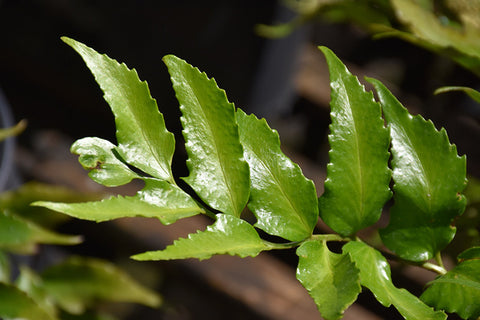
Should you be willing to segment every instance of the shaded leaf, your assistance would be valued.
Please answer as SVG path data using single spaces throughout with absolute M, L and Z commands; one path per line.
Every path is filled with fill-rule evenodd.
M 6 253 L 0 250 L 0 282 L 3 283 L 10 283 L 11 271 L 11 267 L 10 263 L 9 258 Z
M 109 142 L 109 141 L 98 138 L 84 138 L 79 140 L 78 140 L 72 145 L 71 150 L 72 153 L 79 155 L 79 161 L 85 169 L 90 170 L 89 177 L 96 182 L 109 187 L 120 186 L 128 183 L 135 178 L 139 178 L 139 176 L 135 173 L 125 164 L 116 157 L 114 153 L 116 146 Z
M 442 87 L 435 90 L 434 94 L 438 94 L 447 92 L 458 91 L 462 91 L 475 101 L 479 103 L 480 103 L 480 92 L 471 88 L 467 87 L 457 86 L 448 86 L 446 87 Z
M 65 215 L 57 213 L 45 208 L 35 207 L 30 205 L 32 202 L 41 200 L 46 201 L 72 202 L 100 200 L 102 195 L 98 193 L 81 193 L 64 187 L 48 184 L 36 182 L 27 182 L 15 190 L 4 192 L 0 194 L 0 210 L 6 210 L 46 228 L 53 228 L 71 218 Z
M 253 115 L 247 116 L 242 110 L 237 110 L 237 119 L 239 126 L 240 139 L 244 149 L 244 155 L 250 167 L 251 193 L 248 206 L 257 218 L 256 226 L 270 234 L 279 236 L 292 241 L 300 241 L 310 236 L 318 219 L 318 207 L 315 187 L 312 181 L 304 177 L 299 166 L 294 163 L 281 151 L 278 133 L 270 128 L 264 119 L 260 120 Z
M 214 79 L 209 79 L 206 75 L 182 60 L 172 55 L 168 55 L 163 59 L 168 68 L 173 86 L 182 112 L 181 118 L 188 157 L 187 164 L 190 174 L 185 180 L 205 202 L 213 208 L 232 215 L 239 217 L 248 200 L 249 192 L 248 166 L 243 157 L 242 146 L 240 145 L 234 107 L 228 100 L 224 91 L 219 89 Z
M 450 144 L 445 129 L 437 131 L 431 121 L 425 121 L 420 115 L 411 116 L 395 97 L 378 80 L 368 79 L 376 88 L 382 105 L 385 118 L 391 130 L 393 158 L 391 164 L 393 169 L 394 191 L 394 204 L 391 210 L 390 221 L 387 228 L 380 230 L 381 237 L 387 247 L 404 259 L 416 261 L 423 261 L 431 258 L 451 241 L 455 234 L 455 228 L 451 226 L 453 219 L 463 213 L 466 202 L 465 197 L 460 194 L 466 184 L 466 157 L 459 157 L 455 146 Z
M 426 305 L 418 298 L 406 290 L 396 288 L 392 282 L 390 268 L 385 258 L 375 249 L 361 242 L 356 241 L 352 241 L 343 246 L 343 252 L 349 253 L 356 266 L 360 271 L 360 280 L 361 284 L 370 290 L 381 304 L 386 307 L 393 305 L 406 320 L 430 319 L 435 320 L 446 319 L 447 317 L 442 311 L 435 311 L 430 307 Z
M 163 179 L 173 183 L 174 179 L 171 170 L 171 164 L 175 146 L 174 136 L 166 129 L 163 116 L 158 110 L 156 101 L 151 97 L 147 83 L 140 81 L 136 71 L 128 68 L 125 64 L 121 64 L 105 55 L 100 54 L 81 43 L 69 38 L 61 37 L 64 41 L 80 54 L 97 81 L 104 93 L 104 97 L 114 113 L 117 132 L 118 152 L 126 162 L 155 177 Z
M 9 137 L 15 136 L 18 135 L 24 131 L 27 125 L 27 124 L 26 120 L 22 120 L 19 122 L 14 126 L 13 127 L 0 129 L 0 141 L 2 141 Z
M 330 162 L 327 167 L 327 179 L 325 183 L 325 193 L 319 198 L 320 215 L 326 224 L 337 232 L 345 236 L 351 235 L 362 229 L 375 223 L 380 217 L 384 205 L 391 196 L 389 185 L 391 174 L 388 164 L 389 155 L 388 150 L 390 140 L 388 132 L 381 117 L 380 105 L 375 102 L 371 92 L 366 92 L 356 77 L 351 74 L 337 57 L 327 47 L 321 47 L 329 65 L 331 89 L 331 120 L 329 140 L 331 150 L 329 151 Z
M 0 317 L 3 318 L 19 319 L 38 320 L 55 320 L 56 318 L 48 314 L 48 313 L 35 303 L 36 302 L 24 292 L 12 285 L 0 283 Z
M 200 260 L 209 259 L 212 255 L 221 254 L 237 255 L 241 257 L 252 256 L 257 256 L 261 251 L 269 249 L 259 236 L 254 227 L 245 221 L 234 216 L 218 214 L 216 222 L 205 230 L 189 235 L 188 238 L 180 238 L 163 250 L 146 252 L 131 257 L 136 260 L 168 260 L 177 259 L 196 258 Z
M 438 309 L 442 309 L 452 313 L 456 313 L 464 319 L 477 319 L 480 315 L 480 258 L 472 260 L 466 260 L 462 262 L 453 269 L 429 283 L 429 286 L 420 297 L 424 302 Z
M 0 212 L 0 248 L 6 251 L 25 254 L 32 253 L 34 252 L 37 244 L 52 244 L 71 245 L 81 243 L 81 237 L 77 236 L 65 235 L 53 232 L 43 228 L 37 225 L 32 222 L 8 212 L 2 211 L 4 212 Z
M 203 211 L 190 196 L 176 186 L 165 181 L 145 178 L 145 187 L 134 196 L 120 196 L 112 197 L 100 201 L 77 203 L 66 203 L 39 201 L 33 203 L 33 205 L 44 207 L 67 214 L 73 217 L 100 222 L 126 217 L 133 217 L 137 216 L 146 217 L 157 218 L 164 224 L 170 224 L 179 219 L 199 214 Z
M 35 302 L 40 307 L 53 317 L 57 317 L 57 309 L 52 299 L 48 295 L 44 287 L 43 286 L 43 282 L 39 275 L 32 270 L 24 266 L 20 266 L 20 274 L 16 280 L 16 284 L 19 289 L 28 294 Z
M 480 259 L 480 247 L 473 247 L 466 250 L 457 256 L 460 261 L 464 260 L 467 260 Z
M 359 272 L 355 265 L 351 260 L 348 254 L 337 254 L 330 252 L 325 242 L 315 241 L 307 241 L 296 250 L 299 257 L 299 263 L 297 269 L 297 278 L 308 291 L 310 295 L 314 300 L 323 318 L 328 320 L 333 319 L 340 319 L 345 311 L 356 299 L 361 290 L 359 278 Z
M 95 302 L 99 300 L 117 302 L 139 303 L 151 307 L 158 307 L 161 303 L 161 299 L 156 293 L 134 281 L 129 275 L 109 262 L 97 259 L 80 257 L 73 257 L 60 264 L 50 267 L 41 274 L 43 285 L 46 291 L 55 301 L 60 307 L 69 312 L 75 314 L 81 313 Z

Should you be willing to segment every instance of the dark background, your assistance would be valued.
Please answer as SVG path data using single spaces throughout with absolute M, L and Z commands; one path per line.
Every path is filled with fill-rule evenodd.
M 389 80 L 397 97 L 413 111 L 432 119 L 436 125 L 446 127 L 451 141 L 457 145 L 460 154 L 467 154 L 469 173 L 480 177 L 479 119 L 480 109 L 462 94 L 431 95 L 438 86 L 451 85 L 478 87 L 478 79 L 447 59 L 395 39 L 373 41 L 368 34 L 353 26 L 318 22 L 301 28 L 285 39 L 271 40 L 258 36 L 254 30 L 258 23 L 269 24 L 288 20 L 294 14 L 274 0 L 210 1 L 151 1 L 9 0 L 0 1 L 0 88 L 10 104 L 15 122 L 26 118 L 29 124 L 27 131 L 17 139 L 19 147 L 34 153 L 42 152 L 37 136 L 46 131 L 55 131 L 70 141 L 87 136 L 97 136 L 115 141 L 113 117 L 92 76 L 79 56 L 60 40 L 61 35 L 71 37 L 136 69 L 141 79 L 148 82 L 151 92 L 166 120 L 167 128 L 176 133 L 177 141 L 181 143 L 179 112 L 167 71 L 161 60 L 165 54 L 175 54 L 215 78 L 220 87 L 226 90 L 229 100 L 245 110 L 265 117 L 279 131 L 286 148 L 323 168 L 326 161 L 326 136 L 328 132 L 328 105 L 301 95 L 294 83 L 295 73 L 305 45 L 327 45 L 345 62 L 366 73 L 374 69 Z M 194 277 L 187 277 L 174 267 L 164 266 L 175 275 L 163 284 L 165 288 L 189 287 L 190 299 L 185 308 L 199 312 L 197 320 L 209 314 L 208 308 L 194 297 L 202 296 L 210 301 L 226 299 L 223 305 L 233 313 L 242 314 L 244 319 L 261 317 L 219 294 L 215 290 L 201 289 L 206 284 Z M 22 181 L 40 178 L 22 166 L 20 173 Z M 175 164 L 179 175 L 185 174 L 184 159 L 180 153 Z M 293 263 L 280 255 L 287 263 Z

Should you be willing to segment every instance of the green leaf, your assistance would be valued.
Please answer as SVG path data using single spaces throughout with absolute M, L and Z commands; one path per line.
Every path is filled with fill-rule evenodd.
M 33 203 L 32 205 L 41 206 L 70 215 L 77 218 L 99 222 L 111 220 L 119 218 L 140 216 L 145 217 L 157 218 L 164 224 L 170 224 L 179 219 L 195 215 L 204 212 L 190 196 L 176 186 L 165 181 L 145 178 L 145 187 L 134 196 L 122 196 L 112 197 L 99 201 L 76 203 L 66 203 L 39 201 Z
M 109 262 L 97 259 L 80 257 L 73 257 L 62 263 L 48 268 L 41 275 L 44 288 L 60 307 L 69 312 L 75 314 L 81 313 L 98 300 L 117 302 L 139 303 L 151 307 L 158 307 L 161 303 L 161 299 L 156 293 L 134 281 L 129 275 Z
M 228 100 L 224 91 L 219 89 L 214 79 L 209 79 L 206 75 L 182 60 L 172 55 L 168 55 L 163 59 L 168 68 L 173 86 L 183 115 L 181 119 L 188 157 L 187 164 L 190 174 L 185 180 L 205 202 L 213 208 L 234 216 L 239 217 L 248 200 L 249 194 L 249 179 L 248 166 L 243 157 L 242 147 L 239 141 L 238 130 L 235 120 L 235 108 Z
M 11 267 L 9 258 L 6 253 L 0 250 L 0 283 L 10 283 L 11 273 Z
M 48 313 L 35 303 L 36 302 L 24 292 L 12 285 L 0 283 L 0 318 L 22 319 L 35 320 L 55 320 L 56 318 L 48 314 Z
M 41 200 L 46 201 L 73 202 L 99 200 L 103 194 L 97 193 L 81 193 L 64 187 L 48 184 L 36 182 L 27 182 L 17 189 L 11 191 L 0 193 L 0 210 L 6 210 L 46 228 L 53 228 L 71 218 L 67 216 L 44 208 L 30 206 L 32 202 Z
M 7 251 L 24 254 L 34 253 L 37 244 L 50 244 L 71 245 L 81 243 L 81 237 L 77 236 L 64 235 L 50 231 L 39 226 L 30 221 L 3 210 L 0 214 L 0 248 Z
M 237 117 L 241 142 L 244 149 L 244 156 L 250 167 L 251 193 L 248 206 L 257 218 L 256 226 L 270 234 L 279 236 L 292 241 L 299 241 L 309 237 L 318 220 L 318 205 L 315 187 L 312 181 L 304 177 L 299 166 L 295 164 L 281 152 L 278 133 L 270 128 L 264 119 L 260 120 L 253 115 L 247 116 L 242 110 L 237 110 Z
M 394 188 L 394 204 L 391 209 L 390 222 L 387 228 L 380 230 L 381 237 L 387 247 L 404 259 L 415 261 L 423 261 L 431 258 L 451 241 L 455 234 L 455 228 L 451 226 L 453 219 L 463 213 L 466 202 L 465 197 L 459 194 L 466 185 L 466 157 L 459 157 L 455 146 L 450 144 L 445 129 L 437 131 L 431 121 L 425 121 L 420 115 L 411 116 L 395 97 L 377 80 L 369 79 L 376 89 L 383 108 L 385 118 L 391 130 L 393 159 L 391 163 L 393 171 Z
M 85 138 L 78 140 L 72 145 L 71 150 L 72 153 L 79 155 L 79 161 L 85 169 L 90 170 L 89 177 L 96 182 L 109 187 L 113 187 L 123 185 L 128 183 L 135 178 L 139 178 L 139 176 L 135 173 L 124 163 L 117 158 L 114 153 L 116 146 L 109 142 L 109 141 L 98 138 Z
M 448 92 L 458 91 L 462 91 L 475 101 L 479 103 L 480 103 L 480 92 L 471 88 L 467 87 L 457 86 L 445 86 L 447 87 L 442 87 L 435 90 L 434 94 L 438 94 Z
M 22 120 L 19 122 L 14 126 L 13 127 L 0 129 L 0 141 L 2 141 L 10 137 L 18 135 L 24 131 L 26 127 L 27 123 L 26 120 Z
M 230 215 L 218 214 L 216 222 L 204 231 L 200 231 L 194 234 L 190 234 L 187 238 L 180 238 L 163 250 L 146 252 L 131 257 L 136 260 L 168 260 L 177 259 L 196 258 L 200 260 L 207 259 L 216 254 L 222 254 L 237 255 L 241 257 L 252 256 L 257 256 L 261 251 L 270 249 L 264 243 L 254 228 L 250 224 L 243 220 Z
M 330 161 L 327 167 L 327 179 L 325 183 L 325 193 L 319 198 L 320 215 L 324 222 L 334 230 L 344 236 L 349 236 L 364 228 L 373 224 L 379 219 L 384 205 L 391 196 L 389 185 L 391 174 L 388 164 L 389 155 L 388 150 L 390 140 L 388 132 L 384 125 L 379 104 L 375 102 L 371 92 L 366 92 L 356 77 L 351 74 L 333 52 L 325 47 L 320 47 L 326 58 L 330 72 L 331 94 L 331 119 L 329 140 L 331 149 L 329 153 Z
M 480 315 L 480 261 L 478 258 L 473 260 L 466 260 L 461 263 L 444 275 L 429 283 L 429 286 L 420 297 L 424 302 L 438 309 L 442 309 L 452 313 L 457 313 L 462 319 L 477 319 Z
M 433 44 L 444 49 L 453 48 L 468 56 L 474 57 L 480 59 L 480 33 L 478 29 L 468 27 L 458 28 L 444 23 L 435 15 L 433 11 L 426 10 L 411 0 L 392 0 L 391 3 L 399 20 L 409 27 L 412 33 L 418 38 L 422 40 Z
M 53 317 L 57 317 L 57 309 L 54 303 L 47 293 L 43 286 L 43 282 L 39 275 L 32 270 L 24 266 L 20 266 L 20 274 L 16 280 L 17 287 L 24 292 L 35 301 L 35 303 L 48 313 Z
M 393 304 L 406 320 L 416 320 L 420 319 L 425 320 L 429 319 L 434 320 L 446 319 L 447 317 L 443 312 L 434 310 L 426 305 L 418 298 L 406 290 L 396 288 L 392 282 L 390 269 L 387 260 L 375 249 L 361 242 L 356 241 L 352 241 L 343 246 L 343 251 L 349 253 L 356 266 L 360 271 L 360 280 L 361 284 L 370 290 L 381 304 L 387 307 Z
M 323 318 L 328 320 L 333 319 L 340 319 L 345 311 L 356 299 L 361 290 L 359 278 L 359 272 L 355 265 L 351 260 L 348 254 L 337 254 L 330 252 L 325 242 L 315 241 L 307 241 L 296 250 L 299 257 L 299 262 L 297 270 L 297 278 L 308 291 L 314 300 Z
M 163 179 L 173 183 L 174 179 L 172 173 L 171 164 L 175 146 L 174 135 L 166 130 L 163 116 L 158 110 L 157 103 L 151 96 L 146 82 L 141 82 L 135 70 L 128 69 L 125 64 L 121 64 L 105 55 L 100 55 L 94 50 L 72 39 L 61 37 L 64 41 L 80 54 L 103 91 L 105 99 L 110 106 L 115 116 L 115 121 L 117 130 L 118 152 L 126 162 L 157 178 Z
M 478 247 L 472 247 L 466 250 L 460 254 L 458 256 L 458 260 L 462 261 L 465 260 L 469 260 L 480 259 L 480 247 L 476 246 Z

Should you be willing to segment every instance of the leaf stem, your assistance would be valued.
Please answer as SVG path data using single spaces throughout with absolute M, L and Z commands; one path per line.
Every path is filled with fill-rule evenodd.
M 435 255 L 435 259 L 437 263 L 441 268 L 445 269 L 441 255 L 440 251 Z
M 441 275 L 443 275 L 447 273 L 447 270 L 442 266 L 427 262 L 424 263 L 420 265 L 419 266 L 425 269 L 432 271 Z

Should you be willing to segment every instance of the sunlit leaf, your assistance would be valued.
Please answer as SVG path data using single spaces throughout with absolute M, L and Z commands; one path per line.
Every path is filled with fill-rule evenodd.
M 104 93 L 104 97 L 114 113 L 117 132 L 118 151 L 124 160 L 128 163 L 155 177 L 172 182 L 174 181 L 171 169 L 171 165 L 175 144 L 173 134 L 166 130 L 163 115 L 159 112 L 156 101 L 151 97 L 147 83 L 140 81 L 136 71 L 129 69 L 125 64 L 121 64 L 105 55 L 100 54 L 81 43 L 69 38 L 61 37 L 64 41 L 80 54 Z
M 209 79 L 206 75 L 182 60 L 172 55 L 168 55 L 163 59 L 168 68 L 176 95 L 182 114 L 181 118 L 188 156 L 187 164 L 190 174 L 185 180 L 205 202 L 213 208 L 232 215 L 239 217 L 247 202 L 249 195 L 248 165 L 243 158 L 242 146 L 240 145 L 237 125 L 235 119 L 235 108 L 228 100 L 224 91 L 219 89 L 214 79 Z
M 252 256 L 257 256 L 262 250 L 269 250 L 252 225 L 241 219 L 228 215 L 219 214 L 216 221 L 213 225 L 208 226 L 206 230 L 191 234 L 186 238 L 181 238 L 177 240 L 171 245 L 167 246 L 164 250 L 147 252 L 133 256 L 132 258 L 138 260 L 166 260 L 191 258 L 204 259 L 209 259 L 212 255 L 221 254 L 237 255 L 241 257 Z
M 315 301 L 322 317 L 328 320 L 333 319 L 340 319 L 345 311 L 356 299 L 361 290 L 359 278 L 359 272 L 355 265 L 351 260 L 348 254 L 337 254 L 330 252 L 325 242 L 315 241 L 309 241 L 302 244 L 297 250 L 297 254 L 299 257 L 299 263 L 297 269 L 297 278 L 308 291 L 310 295 Z
M 133 196 L 120 196 L 112 197 L 99 201 L 76 203 L 47 202 L 43 201 L 34 202 L 33 205 L 44 207 L 67 214 L 73 217 L 100 222 L 125 217 L 133 217 L 137 216 L 144 217 L 157 218 L 164 224 L 169 224 L 174 222 L 179 219 L 199 214 L 203 211 L 190 196 L 176 186 L 165 181 L 145 178 L 145 187 Z
M 240 139 L 244 149 L 244 155 L 250 167 L 251 194 L 248 206 L 257 218 L 256 226 L 270 234 L 279 236 L 292 241 L 302 240 L 310 236 L 318 219 L 318 208 L 315 187 L 312 181 L 304 177 L 299 166 L 295 164 L 281 151 L 278 133 L 270 128 L 264 119 L 260 120 L 253 115 L 247 116 L 243 111 L 237 110 L 237 120 L 239 125 Z
M 410 320 L 443 320 L 448 317 L 441 311 L 435 311 L 430 307 L 426 305 L 418 298 L 406 290 L 396 288 L 392 282 L 390 268 L 385 258 L 375 249 L 361 242 L 356 241 L 352 241 L 343 246 L 343 251 L 349 253 L 356 266 L 360 271 L 360 279 L 361 285 L 369 289 L 380 303 L 386 307 L 393 305 L 405 319 Z
M 456 313 L 464 319 L 477 319 L 480 315 L 480 259 L 466 260 L 462 262 L 446 274 L 429 283 L 428 287 L 420 297 L 424 302 L 438 309 L 442 309 L 452 313 Z
M 8 212 L 2 211 L 0 214 L 0 249 L 6 251 L 25 254 L 34 252 L 37 244 L 52 244 L 71 245 L 81 243 L 81 237 L 61 234 L 50 231 L 39 226 L 32 222 Z
M 390 221 L 388 227 L 379 231 L 386 246 L 404 259 L 416 261 L 423 261 L 431 258 L 451 241 L 455 234 L 455 228 L 451 225 L 454 218 L 463 213 L 466 203 L 465 198 L 459 193 L 466 187 L 466 157 L 459 157 L 455 146 L 450 144 L 445 129 L 437 131 L 431 121 L 425 121 L 420 115 L 411 116 L 408 112 L 383 84 L 374 79 L 369 79 L 376 89 L 384 112 L 384 116 L 391 130 L 392 145 L 391 149 L 393 156 L 392 163 L 394 186 L 394 204 L 390 211 Z
M 97 259 L 80 257 L 73 257 L 60 264 L 50 267 L 41 274 L 43 285 L 47 293 L 54 298 L 55 302 L 65 310 L 71 313 L 76 314 L 82 313 L 85 309 L 99 300 L 117 302 L 139 303 L 152 307 L 158 307 L 161 303 L 161 298 L 154 292 L 138 283 L 134 280 L 126 273 L 109 262 Z
M 116 146 L 108 141 L 98 138 L 85 138 L 78 140 L 72 145 L 71 150 L 72 153 L 79 155 L 79 161 L 85 169 L 90 170 L 89 177 L 96 182 L 109 187 L 120 186 L 128 183 L 135 178 L 139 178 L 139 176 L 135 173 L 124 163 L 117 158 L 114 153 Z
M 371 92 L 366 92 L 356 77 L 351 74 L 337 57 L 327 47 L 320 47 L 326 57 L 330 72 L 331 94 L 331 120 L 329 140 L 331 149 L 329 153 L 330 161 L 327 167 L 327 179 L 325 183 L 325 193 L 319 198 L 320 215 L 323 221 L 335 231 L 345 236 L 351 235 L 364 228 L 373 224 L 379 219 L 384 205 L 391 196 L 389 185 L 391 174 L 388 164 L 389 155 L 388 150 L 390 139 L 382 118 L 379 104 L 375 102 Z

